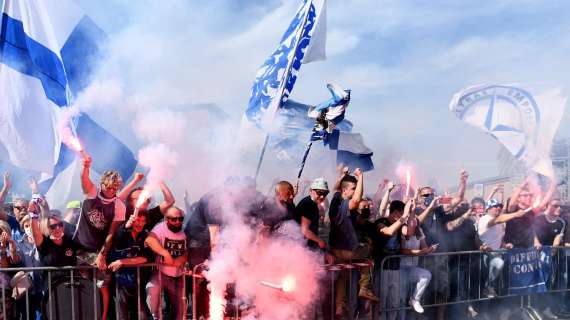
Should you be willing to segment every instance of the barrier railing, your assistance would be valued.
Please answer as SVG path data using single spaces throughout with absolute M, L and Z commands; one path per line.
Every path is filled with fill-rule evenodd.
M 333 319 L 335 312 L 335 283 L 342 272 L 348 275 L 347 297 L 348 301 L 347 319 L 367 317 L 371 319 L 391 319 L 395 313 L 404 312 L 411 309 L 408 303 L 410 292 L 417 288 L 417 284 L 409 281 L 414 278 L 412 268 L 417 267 L 430 272 L 430 279 L 420 300 L 423 307 L 427 309 L 513 297 L 521 297 L 521 307 L 532 310 L 531 294 L 526 293 L 510 277 L 509 269 L 522 273 L 535 271 L 538 266 L 531 258 L 544 259 L 540 267 L 546 270 L 546 277 L 541 284 L 530 283 L 529 288 L 543 285 L 548 293 L 569 292 L 570 247 L 545 247 L 535 258 L 532 253 L 533 249 L 522 252 L 507 250 L 489 252 L 475 251 L 436 253 L 418 256 L 396 255 L 384 258 L 379 265 L 374 266 L 367 260 L 362 260 L 324 266 L 329 273 L 323 282 L 323 293 L 330 294 L 330 300 L 317 302 L 322 305 L 319 312 L 313 311 L 323 319 Z M 48 319 L 100 319 L 102 311 L 101 297 L 99 291 L 100 271 L 91 266 L 65 267 L 0 268 L 0 286 L 2 290 L 2 299 L 0 315 L 2 319 L 36 319 L 34 311 L 39 311 Z M 114 314 L 117 319 L 142 319 L 152 317 L 147 307 L 145 286 L 150 280 L 152 271 L 156 275 L 159 287 L 163 288 L 163 274 L 157 271 L 158 264 L 144 264 L 125 268 L 135 270 L 135 276 L 129 286 L 117 280 L 114 289 Z M 197 312 L 198 280 L 203 281 L 202 271 L 206 268 L 204 264 L 198 264 L 191 270 L 186 270 L 181 278 L 183 318 L 200 319 Z M 376 295 L 380 298 L 380 302 L 357 306 L 362 301 L 357 294 L 358 270 L 364 267 L 373 267 L 372 278 Z M 22 294 L 25 282 L 14 283 L 14 288 L 10 286 L 9 276 L 19 271 L 32 274 L 32 284 L 40 287 L 30 287 Z M 227 317 L 238 320 L 240 316 L 239 296 L 235 295 L 233 313 Z M 189 310 L 186 281 L 189 276 L 192 280 L 191 314 Z M 163 319 L 163 290 L 161 290 L 157 318 Z M 128 294 L 123 299 L 119 299 L 125 286 Z M 18 300 L 12 298 L 13 293 L 17 295 Z M 109 303 L 113 305 L 112 294 Z
M 374 270 L 377 281 L 376 292 L 381 293 L 382 289 L 391 288 L 400 289 L 394 299 L 381 299 L 379 305 L 372 314 L 372 319 L 379 319 L 394 318 L 396 313 L 411 309 L 407 302 L 410 298 L 410 291 L 414 289 L 410 283 L 411 274 L 409 266 L 405 264 L 406 259 L 416 258 L 418 263 L 414 266 L 430 272 L 430 280 L 421 303 L 426 308 L 443 307 L 456 304 L 468 304 L 487 300 L 514 297 L 521 297 L 521 308 L 525 308 L 526 312 L 530 313 L 534 312 L 531 297 L 535 293 L 526 293 L 536 287 L 544 286 L 546 292 L 562 292 L 569 291 L 568 280 L 568 271 L 570 259 L 570 248 L 562 247 L 545 247 L 540 252 L 533 248 L 513 250 L 505 250 L 485 252 L 477 251 L 434 253 L 420 256 L 400 255 L 389 256 L 383 259 L 379 267 Z M 518 285 L 515 280 L 525 280 L 524 274 L 533 275 L 539 271 L 547 275 L 545 279 L 536 283 L 532 281 L 522 286 Z M 510 279 L 513 272 L 517 275 L 517 279 Z M 490 276 L 493 271 L 497 273 Z

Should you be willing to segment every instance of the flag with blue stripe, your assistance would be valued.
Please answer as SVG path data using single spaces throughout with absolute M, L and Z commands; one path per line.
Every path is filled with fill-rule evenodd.
M 67 0 L 2 0 L 0 34 L 0 127 L 0 159 L 20 168 L 42 173 L 48 177 L 54 177 L 73 161 L 75 156 L 62 142 L 58 127 L 65 108 L 70 106 L 72 98 L 89 84 L 91 74 L 102 53 L 101 46 L 107 36 L 96 25 L 73 1 Z M 83 141 L 94 160 L 93 167 L 95 171 L 120 167 L 124 180 L 130 176 L 136 165 L 133 153 L 123 144 L 91 119 L 84 114 L 75 120 L 77 133 Z M 51 185 L 51 179 L 47 179 L 43 184 L 44 190 Z M 105 145 L 106 149 L 95 148 Z

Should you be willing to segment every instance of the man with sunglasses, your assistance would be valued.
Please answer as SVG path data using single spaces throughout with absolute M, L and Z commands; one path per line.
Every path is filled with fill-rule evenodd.
M 434 189 L 428 186 L 420 188 L 418 194 L 419 197 L 414 212 L 422 229 L 425 233 L 427 246 L 437 246 L 437 252 L 447 252 L 450 250 L 449 245 L 449 232 L 461 225 L 470 215 L 464 214 L 455 219 L 453 216 L 454 209 L 463 202 L 468 178 L 468 174 L 465 170 L 461 170 L 459 177 L 459 188 L 456 195 L 451 200 L 449 204 L 439 204 L 440 198 L 435 196 Z M 431 282 L 437 287 L 432 290 L 428 290 L 426 300 L 438 303 L 447 302 L 450 294 L 449 273 L 448 257 L 443 255 L 425 259 L 426 267 L 429 270 L 436 281 Z M 444 319 L 445 306 L 439 306 L 436 311 L 436 319 Z
M 185 311 L 183 285 L 184 280 L 183 272 L 183 268 L 187 260 L 187 255 L 186 236 L 182 228 L 182 224 L 184 217 L 184 211 L 172 205 L 165 213 L 165 221 L 159 223 L 154 227 L 144 242 L 155 254 L 157 258 L 157 262 L 160 263 L 159 270 L 152 276 L 151 280 L 147 285 L 147 303 L 154 319 L 158 319 L 162 311 L 159 309 L 162 289 L 168 296 L 168 301 L 171 303 L 170 310 L 173 310 L 174 319 L 181 319 Z M 158 272 L 161 273 L 159 282 Z
M 320 215 L 319 214 L 319 207 L 325 200 L 329 192 L 327 181 L 323 178 L 317 178 L 310 184 L 310 194 L 301 200 L 297 205 L 295 213 L 295 219 L 300 225 L 302 234 L 307 240 L 307 245 L 311 248 L 316 248 L 325 249 L 326 245 L 325 241 L 318 237 Z

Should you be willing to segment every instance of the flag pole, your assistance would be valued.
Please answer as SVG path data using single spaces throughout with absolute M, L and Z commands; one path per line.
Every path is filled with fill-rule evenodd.
M 303 156 L 302 161 L 300 165 L 297 177 L 296 188 L 297 192 L 300 184 L 302 173 L 304 169 L 305 164 L 309 153 L 311 149 L 313 142 L 314 141 L 310 141 L 307 145 L 306 149 Z
M 282 99 L 286 84 L 289 77 L 292 66 L 295 59 L 298 48 L 301 41 L 301 38 L 307 22 L 312 2 L 312 0 L 309 0 L 310 3 L 308 4 L 302 26 L 301 26 L 297 35 L 295 46 L 293 52 L 293 57 L 288 64 L 287 69 L 284 80 L 280 86 L 279 94 L 278 96 L 279 100 L 274 116 L 276 115 L 280 108 L 282 103 Z M 266 133 L 264 144 L 261 151 L 256 170 L 254 178 L 256 182 L 259 175 L 262 163 L 266 150 L 268 143 L 269 137 L 269 133 Z

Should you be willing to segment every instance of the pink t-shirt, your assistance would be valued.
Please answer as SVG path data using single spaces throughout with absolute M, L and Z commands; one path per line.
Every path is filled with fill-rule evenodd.
M 159 223 L 153 228 L 151 232 L 159 241 L 163 248 L 167 250 L 173 258 L 179 257 L 185 255 L 187 249 L 186 242 L 186 236 L 183 230 L 175 233 L 168 229 L 165 221 Z M 161 265 L 159 269 L 164 274 L 171 277 L 177 277 L 182 275 L 182 269 L 174 266 L 169 266 Z M 157 262 L 163 262 L 163 256 L 157 256 L 158 258 Z

